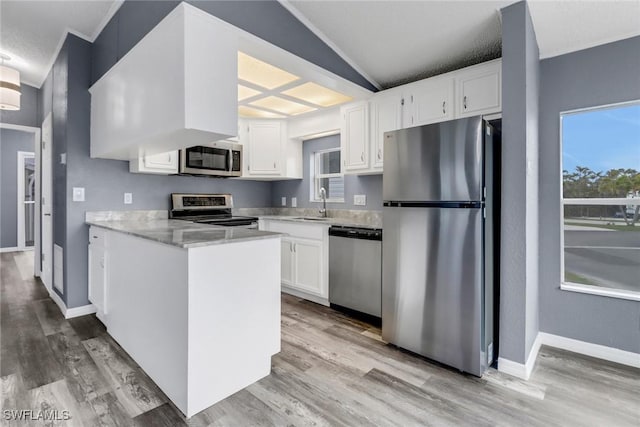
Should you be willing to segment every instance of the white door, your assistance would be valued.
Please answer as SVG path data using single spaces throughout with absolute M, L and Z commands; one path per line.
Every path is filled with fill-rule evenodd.
M 282 135 L 281 122 L 277 121 L 251 121 L 248 126 L 248 133 L 250 156 L 249 154 L 248 170 L 251 175 L 273 175 L 280 174 L 282 150 Z
M 282 238 L 281 243 L 281 283 L 290 287 L 293 283 L 293 244 L 290 240 Z
M 466 117 L 484 114 L 495 113 L 501 111 L 501 62 L 494 62 L 482 66 L 474 67 L 469 70 L 461 72 L 457 78 L 457 107 L 458 117 Z
M 35 240 L 35 184 L 36 180 L 35 169 L 35 153 L 19 151 L 17 158 L 18 167 L 17 188 L 17 193 L 18 197 L 17 204 L 17 244 L 19 249 L 33 248 Z
M 368 106 L 366 102 L 359 102 L 342 108 L 342 116 L 341 141 L 344 171 L 368 169 L 368 146 L 369 142 L 368 115 Z
M 377 96 L 371 103 L 371 109 L 372 131 L 371 138 L 372 144 L 371 149 L 372 167 L 381 169 L 383 166 L 383 161 L 384 133 L 390 131 L 396 130 L 402 128 L 401 117 L 402 109 L 400 93 L 392 93 L 385 96 Z
M 300 290 L 322 296 L 322 285 L 323 281 L 322 274 L 322 241 L 295 239 L 293 243 L 294 261 L 294 286 Z
M 172 173 L 177 172 L 178 168 L 178 151 L 172 151 L 168 152 L 151 155 L 144 155 L 144 165 L 146 169 L 151 170 L 167 171 Z
M 88 264 L 89 276 L 88 298 L 92 303 L 100 314 L 106 314 L 106 294 L 105 296 L 106 286 L 105 249 L 99 244 L 95 244 L 90 241 L 89 244 Z
M 52 228 L 53 226 L 52 207 L 52 131 L 51 114 L 49 114 L 44 121 L 42 127 L 42 149 L 41 160 L 42 179 L 41 210 L 42 232 L 41 265 L 42 271 L 41 278 L 47 289 L 51 292 L 53 279 L 52 278 L 53 250 L 53 233 Z
M 442 78 L 431 78 L 411 85 L 412 89 L 412 94 L 404 101 L 409 103 L 409 108 L 411 112 L 406 118 L 410 123 L 405 122 L 404 127 L 418 126 L 453 119 L 454 113 L 453 103 L 454 81 L 453 77 L 444 77 Z

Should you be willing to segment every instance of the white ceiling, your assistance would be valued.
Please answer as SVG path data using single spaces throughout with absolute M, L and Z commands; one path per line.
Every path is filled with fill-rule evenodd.
M 384 88 L 436 74 L 495 57 L 500 55 L 501 26 L 499 9 L 514 2 L 513 0 L 499 1 L 436 1 L 430 0 L 408 1 L 316 1 L 282 0 L 281 3 L 337 51 L 363 75 Z M 542 59 L 640 34 L 640 0 L 579 1 L 547 0 L 530 0 L 529 5 Z
M 500 56 L 501 25 L 499 10 L 515 0 L 440 1 L 428 0 L 409 1 L 393 0 L 378 1 L 280 0 L 283 4 L 362 74 L 380 87 L 389 87 Z M 37 87 L 41 86 L 68 31 L 92 42 L 124 0 L 44 1 L 0 0 L 0 53 L 8 54 L 14 59 L 8 64 L 20 70 L 23 82 Z M 529 4 L 542 59 L 633 36 L 640 35 L 640 0 L 579 1 L 575 0 L 530 0 Z
M 0 52 L 13 57 L 6 64 L 18 69 L 21 73 L 22 82 L 36 87 L 40 87 L 53 63 L 65 36 L 69 32 L 92 42 L 120 5 L 122 0 L 98 0 L 68 1 L 50 0 L 44 1 L 0 0 Z

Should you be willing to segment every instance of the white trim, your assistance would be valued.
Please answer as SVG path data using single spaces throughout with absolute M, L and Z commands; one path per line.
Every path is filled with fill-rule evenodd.
M 498 369 L 499 371 L 516 377 L 521 379 L 528 380 L 530 377 L 542 344 L 541 336 L 538 332 L 530 351 L 525 364 L 518 363 L 504 358 L 498 358 Z
M 372 78 L 356 63 L 339 48 L 335 43 L 313 24 L 294 6 L 287 0 L 278 0 L 281 5 L 323 42 L 348 64 L 371 84 L 379 90 L 382 90 L 382 86 L 377 81 Z
M 96 313 L 96 308 L 91 304 L 86 305 L 78 307 L 71 308 L 67 308 L 64 302 L 58 294 L 53 290 L 49 290 L 49 294 L 52 299 L 58 306 L 65 319 L 69 319 L 86 315 Z
M 540 55 L 540 60 L 546 59 L 578 52 L 592 48 L 623 40 L 634 37 L 639 35 L 637 31 L 632 31 L 626 34 L 607 37 L 594 41 L 584 42 L 573 46 L 569 48 L 560 49 L 556 49 L 549 52 L 544 55 Z
M 91 36 L 89 40 L 92 44 L 104 29 L 109 22 L 117 12 L 124 2 L 124 0 L 115 0 L 100 23 Z
M 598 286 L 581 284 L 569 282 L 562 282 L 559 289 L 566 291 L 595 295 L 635 301 L 640 301 L 640 292 L 610 288 Z
M 0 248 L 0 253 L 17 252 L 23 251 L 17 247 L 6 247 L 4 248 Z
M 540 332 L 539 336 L 543 345 L 554 347 L 600 359 L 633 367 L 640 368 L 640 353 L 635 353 L 619 349 L 577 340 L 547 333 Z
M 562 198 L 562 205 L 640 205 L 640 198 Z

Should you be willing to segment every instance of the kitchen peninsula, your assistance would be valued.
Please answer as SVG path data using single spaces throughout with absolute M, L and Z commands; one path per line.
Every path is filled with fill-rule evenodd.
M 280 351 L 280 234 L 255 230 L 197 224 L 185 221 L 146 217 L 142 214 L 127 219 L 87 213 L 87 222 L 90 226 L 89 261 L 89 295 L 109 333 L 145 371 L 186 416 L 190 417 L 270 373 L 272 356 Z

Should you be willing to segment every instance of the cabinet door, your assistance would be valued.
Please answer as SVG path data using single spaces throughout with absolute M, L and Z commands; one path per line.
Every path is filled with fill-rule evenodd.
M 410 113 L 405 115 L 404 120 L 403 127 L 408 127 L 424 125 L 453 119 L 454 115 L 453 97 L 454 87 L 454 78 L 446 76 L 427 79 L 409 86 L 409 95 L 405 97 L 405 105 Z
M 372 161 L 372 168 L 383 169 L 383 161 L 384 133 L 390 131 L 400 129 L 402 126 L 401 118 L 402 110 L 402 97 L 400 93 L 392 93 L 375 97 L 370 103 L 371 113 L 371 150 L 370 154 Z
M 489 64 L 485 64 L 461 71 L 457 76 L 457 116 L 462 117 L 501 112 L 501 63 L 498 61 Z
M 293 239 L 294 267 L 294 287 L 303 291 L 323 296 L 323 286 L 322 267 L 323 261 L 322 242 L 320 241 L 297 239 Z
M 168 172 L 177 171 L 178 163 L 177 159 L 178 157 L 178 151 L 171 151 L 169 152 L 156 154 L 154 155 L 144 155 L 144 164 L 145 168 L 150 169 L 163 170 Z
M 341 148 L 342 146 L 343 165 L 344 171 L 356 171 L 368 168 L 368 154 L 369 140 L 368 117 L 368 106 L 367 102 L 358 102 L 342 108 Z
M 293 243 L 288 239 L 283 238 L 281 241 L 281 283 L 289 286 L 293 286 Z
M 248 171 L 250 175 L 276 175 L 280 173 L 282 152 L 282 131 L 280 121 L 250 121 L 248 125 L 248 130 L 249 156 L 247 166 Z
M 96 308 L 99 313 L 106 314 L 106 254 L 104 248 L 99 245 L 89 243 L 88 263 L 89 261 L 88 270 L 89 275 L 88 280 L 89 284 L 88 291 L 88 298 Z

